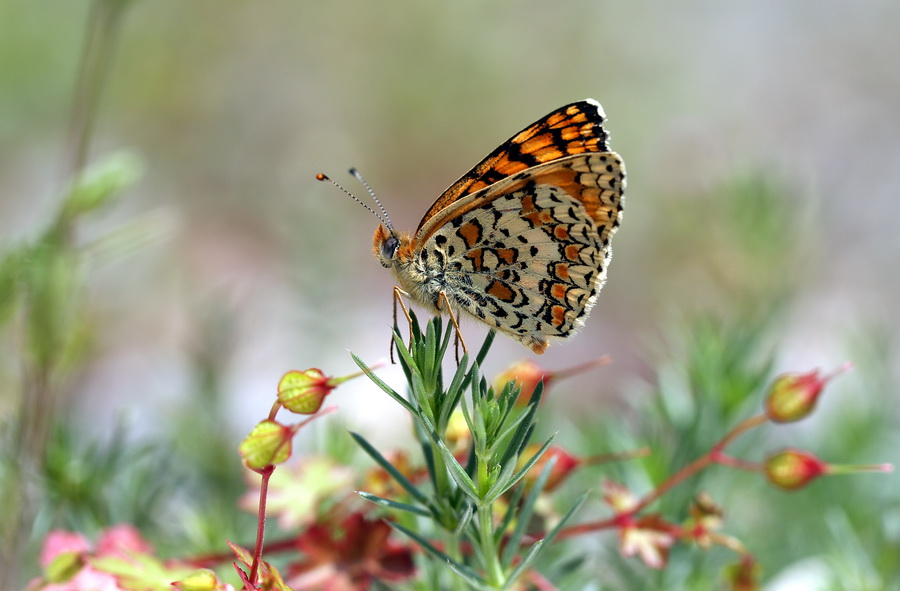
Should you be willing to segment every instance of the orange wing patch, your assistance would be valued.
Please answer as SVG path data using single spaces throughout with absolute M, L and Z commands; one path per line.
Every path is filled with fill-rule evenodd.
M 605 117 L 601 106 L 594 101 L 586 100 L 564 106 L 523 130 L 496 149 L 481 162 L 447 189 L 433 204 L 420 223 L 416 233 L 438 212 L 462 197 L 480 190 L 512 175 L 532 167 L 568 156 L 590 152 L 609 152 L 607 143 L 608 135 L 602 127 Z

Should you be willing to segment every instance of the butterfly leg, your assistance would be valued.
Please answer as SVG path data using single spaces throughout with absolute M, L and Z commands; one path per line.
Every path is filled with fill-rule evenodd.
M 409 313 L 408 309 L 403 301 L 403 297 L 409 297 L 409 294 L 396 285 L 393 290 L 393 325 L 398 327 L 397 318 L 397 313 L 398 303 L 407 321 L 409 329 L 409 347 L 411 352 L 412 346 L 413 335 L 412 324 L 412 319 Z M 389 352 L 391 364 L 395 363 L 393 354 L 395 343 L 392 331 Z
M 447 295 L 444 291 L 440 291 L 438 295 L 438 309 L 441 310 L 441 299 L 445 305 L 445 309 L 455 329 L 455 339 L 454 343 L 456 360 L 459 364 L 459 353 L 458 348 L 460 344 L 462 345 L 463 353 L 466 354 L 468 353 L 466 345 L 461 333 L 459 325 L 453 311 Z

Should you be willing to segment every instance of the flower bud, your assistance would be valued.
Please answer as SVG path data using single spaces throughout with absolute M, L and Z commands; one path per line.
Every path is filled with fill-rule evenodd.
M 846 364 L 830 375 L 820 377 L 818 369 L 804 374 L 792 373 L 783 374 L 775 379 L 770 388 L 765 401 L 765 413 L 773 421 L 781 423 L 797 421 L 804 418 L 812 412 L 824 387 L 835 375 L 853 366 Z
M 851 474 L 865 472 L 878 472 L 887 473 L 893 471 L 893 465 L 887 463 L 866 465 L 828 464 L 820 460 L 808 452 L 794 449 L 788 449 L 771 456 L 765 462 L 765 473 L 770 482 L 787 490 L 797 490 L 807 485 L 814 479 L 824 475 Z
M 551 372 L 546 371 L 531 360 L 520 360 L 509 366 L 495 377 L 495 391 L 500 391 L 509 381 L 514 381 L 521 390 L 518 398 L 516 404 L 523 405 L 528 403 L 539 382 L 543 381 L 546 387 L 552 376 Z
M 786 490 L 797 490 L 804 487 L 817 478 L 827 473 L 829 466 L 810 453 L 795 449 L 786 449 L 767 458 L 764 465 L 766 476 L 771 483 Z
M 319 368 L 311 368 L 304 371 L 293 370 L 286 373 L 278 383 L 278 402 L 285 408 L 298 414 L 314 414 L 319 410 L 326 396 L 340 384 L 353 378 L 363 375 L 363 371 L 340 377 L 326 376 Z
M 331 383 L 331 378 L 324 375 L 322 371 L 316 368 L 312 368 L 302 372 L 295 370 L 287 372 L 280 380 L 278 386 L 278 400 L 286 409 L 299 414 L 314 414 L 321 406 L 326 396 L 334 389 L 335 385 Z
M 243 440 L 239 447 L 239 453 L 245 466 L 253 470 L 261 470 L 271 465 L 282 463 L 291 456 L 292 446 L 293 429 L 272 420 L 264 420 L 257 424 L 247 437 Z
M 595 360 L 563 370 L 553 371 L 546 370 L 530 360 L 522 360 L 514 363 L 501 372 L 495 379 L 495 390 L 499 391 L 510 381 L 514 381 L 522 389 L 516 403 L 520 405 L 527 405 L 538 383 L 543 382 L 545 389 L 553 381 L 583 372 L 609 363 L 609 357 L 605 356 Z

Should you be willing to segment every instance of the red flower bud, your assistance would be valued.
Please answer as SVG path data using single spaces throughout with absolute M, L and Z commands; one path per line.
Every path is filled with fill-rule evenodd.
M 765 473 L 769 481 L 785 490 L 798 490 L 820 476 L 866 472 L 891 472 L 894 467 L 890 464 L 856 465 L 828 464 L 817 458 L 808 452 L 794 449 L 788 449 L 768 457 L 764 465 Z
M 302 372 L 295 370 L 287 372 L 280 380 L 278 386 L 278 400 L 286 409 L 299 414 L 313 414 L 320 408 L 325 398 L 337 385 L 330 382 L 332 378 L 324 375 L 322 371 L 316 368 L 312 368 Z
M 830 375 L 821 377 L 817 369 L 803 374 L 793 373 L 783 374 L 775 379 L 771 386 L 765 401 L 765 413 L 773 421 L 783 423 L 797 421 L 804 418 L 812 412 L 825 385 L 836 375 L 853 367 L 848 363 L 843 366 Z
M 273 420 L 265 420 L 258 423 L 251 432 L 241 443 L 238 450 L 244 465 L 253 470 L 261 470 L 271 465 L 282 463 L 291 456 L 292 448 L 292 438 L 295 432 L 293 428 L 281 424 Z
M 360 372 L 340 377 L 326 376 L 319 368 L 311 368 L 304 371 L 293 370 L 286 373 L 278 383 L 278 402 L 285 408 L 299 414 L 314 414 L 319 410 L 326 396 L 340 384 L 350 379 L 360 376 L 364 372 Z
M 788 449 L 773 455 L 766 459 L 764 466 L 766 476 L 771 483 L 786 490 L 797 490 L 804 487 L 817 478 L 827 473 L 828 466 L 810 453 L 795 449 Z

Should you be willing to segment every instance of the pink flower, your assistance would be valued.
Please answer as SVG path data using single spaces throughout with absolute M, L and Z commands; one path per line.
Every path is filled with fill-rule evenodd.
M 151 546 L 143 539 L 137 529 L 127 523 L 108 528 L 100 534 L 95 549 L 83 535 L 73 532 L 55 530 L 47 536 L 41 555 L 41 562 L 45 575 L 30 582 L 28 586 L 29 591 L 124 591 L 136 588 L 149 589 L 165 587 L 189 571 L 177 565 L 166 565 L 153 555 Z
M 40 564 L 42 568 L 47 568 L 56 557 L 63 553 L 87 553 L 91 548 L 90 542 L 82 534 L 61 530 L 53 530 L 47 534 L 40 556 Z
M 678 539 L 672 531 L 672 526 L 664 521 L 660 516 L 655 514 L 643 517 L 620 530 L 620 551 L 625 557 L 638 556 L 649 568 L 660 569 L 666 565 L 670 549 Z

